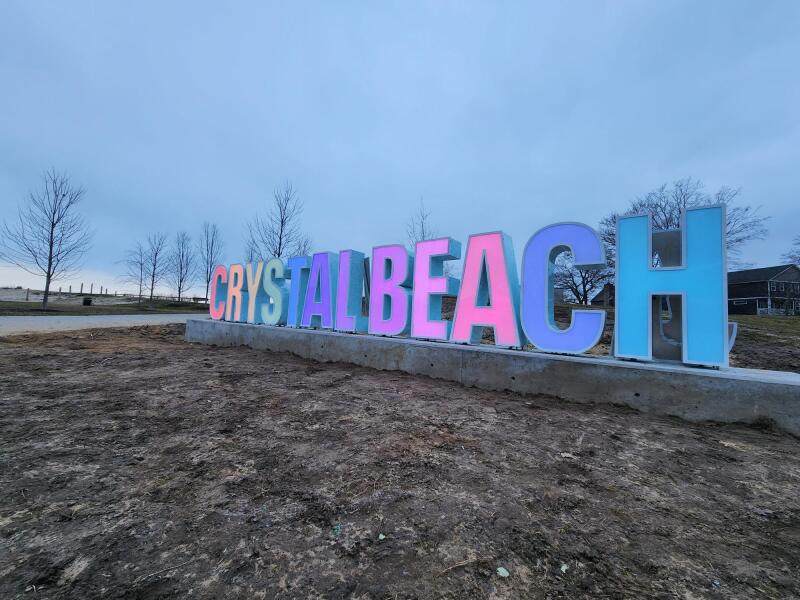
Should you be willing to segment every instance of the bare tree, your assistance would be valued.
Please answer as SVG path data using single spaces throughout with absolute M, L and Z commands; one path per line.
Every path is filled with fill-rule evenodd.
M 257 249 L 251 242 L 251 240 L 247 239 L 245 244 L 244 259 L 245 264 L 254 262 L 258 260 L 259 253 Z
M 301 256 L 310 255 L 312 252 L 312 242 L 310 236 L 303 234 L 297 242 L 293 254 L 297 256 Z
M 138 286 L 138 300 L 141 304 L 144 288 L 147 269 L 147 252 L 145 248 L 141 243 L 137 242 L 135 247 L 127 252 L 124 260 L 123 260 L 126 270 L 121 280 Z
M 573 255 L 569 251 L 561 253 L 556 259 L 553 275 L 555 286 L 563 288 L 568 292 L 578 304 L 589 305 L 593 295 L 603 287 L 613 276 L 613 272 L 607 268 L 593 269 L 575 268 Z
M 147 243 L 145 250 L 145 277 L 149 280 L 150 300 L 152 302 L 154 295 L 155 288 L 164 278 L 168 271 L 167 240 L 166 234 L 160 233 L 155 233 L 148 236 Z
M 782 256 L 783 259 L 794 264 L 800 265 L 800 236 L 795 238 L 792 246 L 789 251 Z
M 202 231 L 199 243 L 199 254 L 200 266 L 205 284 L 205 298 L 208 298 L 210 283 L 214 268 L 220 262 L 222 251 L 224 246 L 218 226 L 209 222 L 205 222 L 202 227 Z
M 723 203 L 726 207 L 726 235 L 729 266 L 740 268 L 748 264 L 739 260 L 742 250 L 746 243 L 766 236 L 766 222 L 769 217 L 760 216 L 758 207 L 754 208 L 748 205 L 737 205 L 740 190 L 723 186 L 713 195 L 706 193 L 702 181 L 686 178 L 674 182 L 671 186 L 665 184 L 641 197 L 637 198 L 631 202 L 629 208 L 622 214 L 627 215 L 648 213 L 652 215 L 654 229 L 659 230 L 677 229 L 680 225 L 681 214 L 684 209 Z M 615 266 L 616 234 L 616 220 L 619 214 L 614 212 L 601 220 L 600 233 L 609 253 L 610 266 Z
M 301 227 L 301 218 L 303 210 L 303 204 L 299 199 L 291 184 L 287 181 L 283 186 L 274 190 L 272 204 L 265 217 L 257 216 L 248 226 L 248 235 L 245 248 L 246 253 L 252 259 L 266 259 L 276 257 L 287 257 L 307 254 L 310 250 L 311 243 L 308 235 L 304 233 Z
M 406 229 L 409 245 L 413 248 L 417 242 L 426 240 L 435 239 L 438 235 L 431 222 L 431 213 L 425 207 L 423 199 L 421 197 L 419 205 L 417 210 L 407 222 Z
M 439 237 L 439 233 L 432 223 L 431 212 L 426 209 L 423 199 L 421 197 L 419 205 L 417 210 L 408 221 L 406 225 L 406 231 L 409 244 L 412 249 L 415 247 L 417 242 L 427 240 L 435 239 Z M 444 263 L 444 275 L 451 277 L 456 275 L 457 270 L 453 263 L 449 261 Z
M 197 265 L 193 247 L 191 241 L 191 237 L 185 232 L 179 232 L 176 235 L 168 257 L 166 277 L 172 288 L 177 290 L 177 295 L 178 301 L 181 301 L 185 291 L 192 287 L 197 271 Z
M 42 309 L 47 311 L 51 282 L 69 274 L 78 267 L 90 246 L 91 232 L 85 221 L 75 210 L 84 193 L 83 187 L 73 187 L 68 176 L 51 169 L 43 174 L 42 188 L 29 194 L 27 205 L 18 207 L 17 220 L 11 224 L 4 222 L 0 242 L 0 259 L 13 264 L 32 274 L 45 277 L 45 285 Z

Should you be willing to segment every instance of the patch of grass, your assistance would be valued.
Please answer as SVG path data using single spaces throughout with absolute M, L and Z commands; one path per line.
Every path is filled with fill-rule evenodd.
M 46 312 L 41 309 L 41 304 L 28 302 L 0 301 L 0 316 L 40 316 L 44 315 L 59 316 L 84 315 L 117 315 L 140 314 L 175 313 L 185 313 L 189 312 L 208 313 L 208 305 L 189 302 L 161 301 L 155 301 L 151 303 L 145 300 L 141 304 L 137 302 L 122 304 L 85 306 L 78 304 L 70 304 L 54 302 L 50 303 Z
M 743 315 L 730 315 L 730 320 L 739 323 L 739 338 L 757 341 L 794 341 L 796 346 L 800 347 L 800 317 L 794 316 L 765 316 Z

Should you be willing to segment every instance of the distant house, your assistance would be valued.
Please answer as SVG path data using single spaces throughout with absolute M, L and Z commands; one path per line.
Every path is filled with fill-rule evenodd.
M 728 273 L 729 314 L 776 315 L 800 315 L 800 266 L 792 264 L 737 271 Z M 614 307 L 615 289 L 613 283 L 607 283 L 591 300 L 591 306 Z
M 606 283 L 600 291 L 591 299 L 590 304 L 593 306 L 614 307 L 615 291 L 614 284 L 610 283 Z
M 792 264 L 737 271 L 728 273 L 729 314 L 771 315 L 800 315 L 800 266 Z

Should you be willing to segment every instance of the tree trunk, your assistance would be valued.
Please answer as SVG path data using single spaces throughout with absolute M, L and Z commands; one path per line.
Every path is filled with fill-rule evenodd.
M 48 308 L 49 295 L 49 291 L 51 283 L 51 275 L 46 275 L 46 281 L 43 299 L 42 307 L 44 312 L 46 312 Z
M 54 235 L 55 227 L 51 219 L 49 240 L 48 257 L 46 274 L 46 281 L 43 302 L 43 311 L 46 312 L 48 307 L 49 297 L 49 291 L 54 269 L 53 268 Z

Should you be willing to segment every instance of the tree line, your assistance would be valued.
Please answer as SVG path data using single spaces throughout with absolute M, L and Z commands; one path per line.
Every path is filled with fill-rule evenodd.
M 138 287 L 139 300 L 148 292 L 151 302 L 158 285 L 165 284 L 176 293 L 178 301 L 184 300 L 187 291 L 199 283 L 205 287 L 204 299 L 208 299 L 211 279 L 214 267 L 222 262 L 224 244 L 219 227 L 213 223 L 205 222 L 196 241 L 186 232 L 178 232 L 170 241 L 165 233 L 153 233 L 129 250 L 124 261 L 126 266 L 125 281 Z M 286 182 L 283 186 L 276 188 L 265 214 L 256 216 L 248 223 L 245 243 L 244 262 L 259 261 L 274 257 L 287 257 L 311 253 L 311 240 L 300 225 L 304 206 L 290 182 Z
M 177 232 L 170 242 L 167 234 L 159 232 L 149 234 L 144 242 L 137 242 L 133 249 L 129 250 L 124 260 L 126 271 L 122 279 L 138 287 L 138 296 L 140 303 L 145 294 L 149 294 L 149 301 L 153 300 L 156 288 L 165 282 L 176 293 L 178 302 L 184 300 L 187 292 L 199 281 L 205 283 L 206 299 L 214 266 L 221 262 L 224 244 L 217 224 L 205 222 L 196 241 L 185 231 Z
M 610 212 L 599 224 L 599 232 L 607 251 L 607 266 L 602 269 L 577 269 L 569 252 L 562 252 L 554 262 L 555 285 L 564 289 L 569 300 L 585 305 L 614 276 L 617 216 L 650 213 L 656 231 L 678 228 L 683 209 L 724 203 L 726 210 L 727 249 L 730 267 L 746 267 L 741 255 L 745 243 L 766 237 L 768 217 L 762 216 L 757 208 L 739 202 L 740 190 L 723 186 L 713 194 L 707 193 L 700 179 L 685 178 L 659 187 L 630 201 L 623 212 Z M 67 175 L 51 169 L 43 174 L 41 183 L 18 208 L 16 220 L 4 220 L 0 238 L 0 259 L 44 278 L 43 310 L 47 309 L 52 282 L 70 275 L 78 269 L 91 246 L 93 231 L 77 209 L 86 192 L 82 186 L 73 184 Z M 196 237 L 182 230 L 171 237 L 162 232 L 153 232 L 126 252 L 124 280 L 137 287 L 140 302 L 147 295 L 151 301 L 158 286 L 168 285 L 181 301 L 195 285 L 203 285 L 207 299 L 213 268 L 223 260 L 224 244 L 219 226 L 206 221 Z M 275 189 L 264 213 L 256 215 L 247 225 L 243 257 L 246 262 L 310 254 L 312 240 L 302 226 L 303 203 L 289 181 Z M 408 221 L 406 231 L 409 243 L 437 237 L 430 214 L 421 200 L 419 207 Z M 800 263 L 800 239 L 799 235 L 782 258 L 789 262 Z M 453 274 L 451 265 L 446 274 Z

